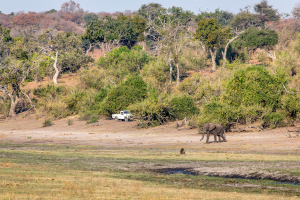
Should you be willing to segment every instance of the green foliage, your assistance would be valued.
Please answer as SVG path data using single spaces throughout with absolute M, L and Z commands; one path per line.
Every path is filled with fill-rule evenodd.
M 83 71 L 80 75 L 80 79 L 82 87 L 87 89 L 90 88 L 97 89 L 97 90 L 101 89 L 104 85 L 103 81 L 105 78 L 105 72 L 102 70 L 95 69 L 91 70 L 87 70 Z
M 254 6 L 254 10 L 258 15 L 259 20 L 260 18 L 260 23 L 263 27 L 264 26 L 266 22 L 271 21 L 275 21 L 277 22 L 280 18 L 280 14 L 279 14 L 277 9 L 273 9 L 273 6 L 269 5 L 268 4 L 267 0 L 262 0 L 262 1 Z
M 46 12 L 45 13 L 45 14 L 49 14 L 57 12 L 57 10 L 53 9 L 50 10 Z
M 230 105 L 237 107 L 242 104 L 246 106 L 256 105 L 260 105 L 270 107 L 274 109 L 280 106 L 279 103 L 280 96 L 282 95 L 283 89 L 281 85 L 282 82 L 285 82 L 284 78 L 270 75 L 264 66 L 252 66 L 247 68 L 235 71 L 234 76 L 231 80 L 228 81 L 224 98 Z
M 284 119 L 285 117 L 282 113 L 278 112 L 272 112 L 274 113 L 270 113 L 265 116 L 263 120 L 263 125 L 264 127 L 268 127 L 272 128 L 281 127 L 285 125 L 284 123 Z
M 73 125 L 73 120 L 72 119 L 68 119 L 67 124 L 69 125 Z
M 3 62 L 4 58 L 8 56 L 10 51 L 10 47 L 12 42 L 13 41 L 11 36 L 10 35 L 10 31 L 12 30 L 3 28 L 1 24 L 0 25 L 0 38 L 2 41 L 0 43 L 0 59 L 1 57 L 0 63 Z
M 104 57 L 102 57 L 97 61 L 97 65 L 104 69 L 107 69 L 107 72 L 109 75 L 114 77 L 114 80 L 117 84 L 123 80 L 126 75 L 129 75 L 135 73 L 140 73 L 140 69 L 141 71 L 145 65 L 151 60 L 151 58 L 147 53 L 143 51 L 141 46 L 134 46 L 130 51 L 127 47 L 123 47 L 115 49 L 114 49 Z
M 83 20 L 86 22 L 88 22 L 92 20 L 98 20 L 98 16 L 94 13 L 85 13 L 83 16 Z
M 193 115 L 195 115 L 199 113 L 199 108 L 197 107 L 196 106 L 194 102 L 190 96 L 183 95 L 181 96 L 172 98 L 172 99 L 170 102 L 171 107 L 170 112 L 173 117 L 181 120 L 182 119 L 185 117 L 189 117 Z
M 265 30 L 253 28 L 249 28 L 248 30 L 241 34 L 237 40 L 233 42 L 233 44 L 234 46 L 239 48 L 244 47 L 253 48 L 251 49 L 262 48 L 267 48 L 267 49 L 271 48 L 278 43 L 278 34 L 273 30 Z
M 39 111 L 37 115 L 38 118 L 42 116 L 39 116 L 39 113 L 47 113 L 47 116 L 51 116 L 55 119 L 60 119 L 72 114 L 72 113 L 68 108 L 67 104 L 65 102 L 65 98 L 68 94 L 68 92 L 69 92 L 67 88 L 61 86 L 47 85 L 46 87 L 42 87 L 34 90 L 33 93 L 39 98 L 33 100 L 37 101 L 37 105 L 36 105 Z
M 105 110 L 110 114 L 117 113 L 121 110 L 123 110 L 127 108 L 130 104 L 136 103 L 146 98 L 147 96 L 147 85 L 140 76 L 136 75 L 129 77 L 126 81 L 121 83 L 116 87 L 112 89 L 109 91 L 107 99 L 105 103 Z
M 92 115 L 90 119 L 87 123 L 88 124 L 98 122 L 98 116 L 94 115 Z
M 231 37 L 230 30 L 226 28 L 224 29 L 222 29 L 221 25 L 218 23 L 216 19 L 209 19 L 203 18 L 198 24 L 195 35 L 195 38 L 198 39 L 204 43 L 207 48 L 212 49 L 217 47 L 218 48 L 225 42 L 227 38 Z
M 299 94 L 295 95 L 291 94 L 287 94 L 283 96 L 282 101 L 282 108 L 286 113 L 288 117 L 295 119 L 299 119 L 300 115 L 300 96 Z M 293 90 L 291 90 L 294 92 L 297 92 Z
M 11 103 L 9 98 L 4 98 L 3 102 L 4 103 L 0 102 L 0 114 L 4 116 L 1 117 L 5 117 L 9 115 L 9 114 Z M 2 98 L 1 96 L 0 98 Z
M 278 55 L 277 53 L 277 58 L 275 61 L 275 63 L 277 67 L 277 69 L 282 71 L 287 74 L 283 74 L 288 78 L 290 77 L 288 76 L 293 76 L 299 73 L 299 65 L 297 61 L 297 55 L 294 54 L 289 51 L 281 51 Z
M 53 124 L 51 119 L 48 119 L 46 118 L 43 124 L 43 127 L 52 126 Z
M 158 89 L 162 89 L 169 80 L 169 70 L 170 68 L 169 63 L 168 63 L 163 59 L 156 59 L 152 61 L 145 65 L 142 71 L 142 75 L 143 75 L 145 81 L 149 86 L 154 87 Z
M 74 114 L 77 114 L 79 109 L 79 107 L 81 104 L 81 103 L 86 95 L 86 93 L 85 92 L 81 90 L 75 89 L 76 90 L 72 90 L 70 95 L 68 95 L 65 101 L 69 110 Z
M 33 90 L 33 94 L 41 98 L 46 98 L 50 96 L 53 98 L 58 97 L 58 96 L 66 94 L 67 91 L 65 87 L 61 86 L 48 85 L 45 87 L 43 87 L 36 89 Z
M 87 29 L 85 34 L 82 38 L 86 40 L 89 40 L 92 44 L 100 42 L 101 43 L 112 43 L 113 41 L 117 41 L 122 44 L 127 46 L 130 48 L 133 46 L 138 39 L 141 30 L 138 30 L 142 27 L 137 27 L 137 24 L 131 22 L 130 19 L 125 18 L 119 18 L 115 19 L 111 17 L 107 16 L 106 16 L 99 20 L 90 20 L 86 25 Z
M 84 69 L 89 67 L 89 64 L 94 62 L 94 60 L 91 56 L 76 52 L 63 52 L 59 58 L 59 66 L 63 69 L 64 73 L 66 71 L 74 73 L 78 71 L 80 69 Z
M 138 125 L 139 128 L 145 128 L 152 127 L 164 124 L 166 122 L 172 119 L 172 118 L 170 114 L 170 105 L 168 99 L 165 95 L 160 95 L 162 96 L 158 97 L 158 92 L 154 89 L 149 93 L 151 93 L 149 97 L 143 101 L 138 103 L 132 104 L 127 108 L 134 114 L 135 118 L 139 119 L 140 121 Z
M 299 55 L 300 55 L 300 34 L 297 35 L 297 40 L 294 47 L 295 52 Z
M 227 11 L 220 10 L 219 7 L 217 10 L 216 8 L 214 12 L 206 12 L 208 11 L 201 12 L 195 17 L 195 21 L 198 22 L 202 19 L 204 18 L 209 19 L 213 18 L 216 19 L 221 26 L 224 27 L 228 26 L 233 18 L 234 18 L 234 14 Z

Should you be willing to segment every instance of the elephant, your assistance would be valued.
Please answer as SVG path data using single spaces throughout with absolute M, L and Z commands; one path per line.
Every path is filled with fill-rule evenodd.
M 224 129 L 221 124 L 210 123 L 206 123 L 205 125 L 204 123 L 203 130 L 203 135 L 201 140 L 199 141 L 202 141 L 204 137 L 204 134 L 207 133 L 207 138 L 206 143 L 209 143 L 209 140 L 210 134 L 213 134 L 214 136 L 215 143 L 218 142 L 217 140 L 217 136 L 219 137 L 219 142 L 221 142 L 221 137 L 223 140 L 223 142 L 226 142 Z

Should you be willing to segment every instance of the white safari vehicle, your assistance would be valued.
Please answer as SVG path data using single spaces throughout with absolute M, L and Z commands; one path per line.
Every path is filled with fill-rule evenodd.
M 120 114 L 112 114 L 112 119 L 115 119 L 115 121 L 122 120 L 126 121 L 133 120 L 134 118 L 132 114 L 128 111 L 120 111 Z

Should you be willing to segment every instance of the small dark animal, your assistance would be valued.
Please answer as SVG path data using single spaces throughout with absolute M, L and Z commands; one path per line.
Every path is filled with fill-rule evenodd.
M 185 152 L 184 148 L 181 148 L 180 153 L 181 154 L 185 154 Z

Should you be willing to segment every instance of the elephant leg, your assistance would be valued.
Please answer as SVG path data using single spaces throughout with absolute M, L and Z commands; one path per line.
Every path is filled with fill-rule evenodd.
M 218 143 L 217 139 L 217 135 L 214 134 L 214 142 L 217 143 Z
M 210 133 L 208 131 L 207 136 L 206 144 L 207 143 L 209 143 L 209 139 Z
M 221 142 L 221 138 L 219 134 L 218 136 L 219 140 L 219 142 Z
M 224 134 L 222 135 L 223 141 L 224 142 L 228 141 L 225 139 L 225 135 Z

